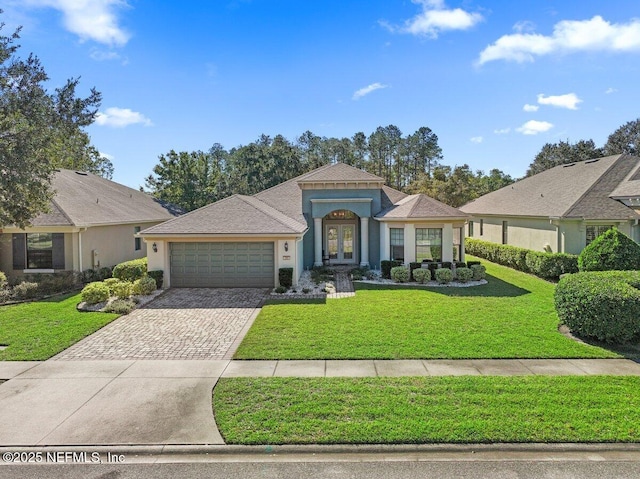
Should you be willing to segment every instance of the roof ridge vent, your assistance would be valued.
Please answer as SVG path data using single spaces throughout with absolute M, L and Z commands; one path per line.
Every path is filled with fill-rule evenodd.
M 599 159 L 593 159 L 585 161 L 585 164 L 589 164 L 594 163 L 599 161 Z
M 564 169 L 565 168 L 571 167 L 576 165 L 576 163 L 569 163 L 571 164 L 566 164 L 562 165 Z
M 86 172 L 79 171 L 75 171 L 76 174 L 83 176 L 88 176 L 88 173 Z

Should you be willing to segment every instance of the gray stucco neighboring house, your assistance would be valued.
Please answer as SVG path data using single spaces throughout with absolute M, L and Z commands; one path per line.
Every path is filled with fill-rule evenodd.
M 113 266 L 124 261 L 143 257 L 147 254 L 145 242 L 134 236 L 137 232 L 172 218 L 180 212 L 170 206 L 162 204 L 147 194 L 89 173 L 62 169 L 55 172 L 52 181 L 52 187 L 55 193 L 48 213 L 37 216 L 30 227 L 23 229 L 8 225 L 0 229 L 0 271 L 16 276 L 28 273 L 48 273 L 67 270 L 81 271 L 102 266 Z
M 304 270 L 324 264 L 366 266 L 378 269 L 382 260 L 399 259 L 406 263 L 428 259 L 439 261 L 452 261 L 464 258 L 464 226 L 468 215 L 424 195 L 407 195 L 385 185 L 381 177 L 345 164 L 339 163 L 324 166 L 251 196 L 235 195 L 143 231 L 139 235 L 150 246 L 148 256 L 149 268 L 164 270 L 165 286 L 178 287 L 217 286 L 230 287 L 272 287 L 278 284 L 278 269 L 294 268 L 294 285 Z
M 476 199 L 460 208 L 471 217 L 466 231 L 469 237 L 536 250 L 577 254 L 597 236 L 614 226 L 637 242 L 640 240 L 640 230 L 638 224 L 640 217 L 640 158 L 628 155 L 616 155 L 557 166 Z

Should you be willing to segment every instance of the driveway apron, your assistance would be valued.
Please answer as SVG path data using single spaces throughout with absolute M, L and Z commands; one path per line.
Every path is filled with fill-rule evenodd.
M 224 444 L 216 425 L 212 409 L 212 389 L 227 366 L 230 358 L 258 313 L 268 291 L 263 289 L 177 289 L 168 291 L 144 307 L 118 319 L 48 361 L 20 364 L 13 372 L 14 376 L 0 386 L 0 446 L 175 444 Z

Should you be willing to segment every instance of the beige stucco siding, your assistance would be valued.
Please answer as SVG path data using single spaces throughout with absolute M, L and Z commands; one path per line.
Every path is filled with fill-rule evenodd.
M 537 251 L 544 251 L 547 247 L 554 252 L 558 252 L 558 242 L 557 229 L 555 225 L 551 224 L 549 218 L 526 218 L 504 217 L 474 217 L 472 220 L 474 224 L 474 234 L 471 238 L 502 244 L 503 240 L 503 221 L 507 221 L 507 244 Z
M 141 249 L 137 251 L 135 250 L 134 229 L 138 225 L 142 230 L 158 223 L 141 223 L 140 224 L 105 226 L 88 228 L 86 231 L 80 233 L 80 240 L 82 247 L 82 269 L 85 270 L 91 268 L 107 266 L 112 267 L 122 262 L 145 257 L 147 253 L 146 244 L 141 239 L 140 243 Z M 94 261 L 94 250 L 97 254 Z
M 13 273 L 12 268 L 12 234 L 0 234 L 0 271 L 4 272 L 7 274 Z

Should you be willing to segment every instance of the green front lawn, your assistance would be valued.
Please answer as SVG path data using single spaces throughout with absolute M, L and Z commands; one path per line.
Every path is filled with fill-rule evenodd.
M 333 299 L 315 304 L 271 304 L 264 307 L 236 353 L 235 359 L 380 359 L 443 358 L 452 359 L 475 358 L 596 358 L 619 357 L 615 352 L 570 340 L 558 332 L 558 320 L 553 301 L 554 283 L 482 260 L 488 272 L 488 284 L 469 288 L 420 288 L 397 285 L 384 286 L 356 283 L 357 293 L 353 298 Z
M 15 305 L 0 306 L 0 345 L 7 345 L 7 349 L 0 351 L 0 360 L 44 360 L 53 356 L 117 318 L 120 315 L 95 312 L 77 312 L 76 305 L 81 301 L 80 294 L 72 294 L 55 297 L 45 300 Z
M 219 430 L 228 444 L 435 443 L 540 442 L 640 442 L 640 377 L 535 377 L 322 378 L 221 378 L 214 390 L 214 411 Z

